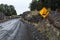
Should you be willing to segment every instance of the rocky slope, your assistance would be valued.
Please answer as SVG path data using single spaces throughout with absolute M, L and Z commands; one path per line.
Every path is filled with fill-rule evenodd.
M 48 40 L 60 40 L 60 12 L 52 11 L 51 11 L 46 19 L 44 19 L 40 16 L 42 15 L 39 15 L 38 11 L 33 11 L 29 12 L 25 12 L 27 13 L 25 15 L 23 14 L 21 14 L 25 16 L 24 17 L 22 16 L 21 18 L 24 22 L 31 23 L 29 24 L 34 25 L 34 29 L 35 28 L 41 33 L 44 35 L 46 35 L 47 39 Z

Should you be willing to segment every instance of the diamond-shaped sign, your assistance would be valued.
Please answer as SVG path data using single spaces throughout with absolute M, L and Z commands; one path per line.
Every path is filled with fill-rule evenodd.
M 49 12 L 44 6 L 39 12 L 39 13 L 44 19 L 48 16 Z

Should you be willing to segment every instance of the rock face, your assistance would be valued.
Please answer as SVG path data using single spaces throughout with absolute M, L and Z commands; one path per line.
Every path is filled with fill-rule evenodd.
M 0 20 L 3 20 L 5 16 L 1 11 L 0 14 Z
M 45 36 L 49 39 L 46 40 L 60 40 L 60 12 L 52 11 L 51 11 L 48 16 L 44 21 L 43 19 L 37 12 L 37 15 L 34 15 L 30 16 L 29 21 L 28 20 L 24 20 L 30 22 L 30 24 L 34 25 L 34 26 L 38 31 L 44 35 L 47 35 Z M 42 37 L 42 36 L 41 35 L 41 37 Z
M 48 19 L 50 22 L 51 23 L 55 26 L 55 27 L 60 28 L 60 12 L 55 12 L 53 13 L 52 11 L 51 13 L 48 18 Z
M 41 26 L 37 29 L 41 31 L 39 32 L 45 33 L 45 34 L 48 38 L 50 40 L 60 40 L 60 12 L 58 12 L 52 11 L 49 15 L 47 19 L 43 21 L 42 22 L 40 25 Z

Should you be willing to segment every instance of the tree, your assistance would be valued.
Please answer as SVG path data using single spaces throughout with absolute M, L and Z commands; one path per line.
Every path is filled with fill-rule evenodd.
M 42 8 L 41 3 L 36 0 L 34 2 L 33 0 L 31 4 L 30 5 L 30 10 L 40 10 Z
M 30 6 L 30 10 L 36 10 L 34 9 L 39 10 L 43 7 L 50 8 L 52 9 L 50 10 L 56 10 L 57 8 L 60 9 L 60 0 L 37 0 L 39 1 L 35 0 L 31 2 Z
M 17 15 L 16 11 L 13 5 L 1 4 L 0 5 L 0 11 L 3 12 L 6 16 Z
M 10 7 L 11 14 L 13 15 L 17 15 L 16 12 L 16 11 L 13 5 L 8 6 Z

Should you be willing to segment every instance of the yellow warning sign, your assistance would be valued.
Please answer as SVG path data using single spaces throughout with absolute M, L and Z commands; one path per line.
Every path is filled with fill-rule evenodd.
M 44 18 L 46 18 L 48 16 L 49 12 L 44 6 L 39 12 L 40 15 Z

